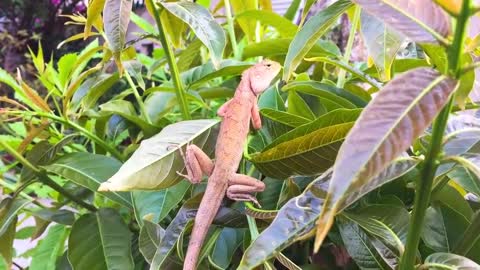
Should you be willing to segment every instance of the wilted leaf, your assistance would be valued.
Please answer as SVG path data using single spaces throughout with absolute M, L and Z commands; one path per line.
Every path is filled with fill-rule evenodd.
M 123 222 L 122 218 L 115 210 L 107 208 L 102 208 L 95 213 L 86 214 L 80 217 L 75 223 L 69 236 L 68 245 L 68 258 L 74 270 L 95 269 L 117 269 L 134 270 L 134 265 L 131 250 L 131 242 L 132 234 L 125 223 Z
M 332 170 L 330 169 L 316 179 L 305 189 L 303 193 L 287 202 L 280 210 L 273 221 L 250 246 L 245 252 L 238 270 L 242 270 L 251 269 L 272 257 L 285 248 L 310 231 L 315 228 L 315 223 L 321 213 L 328 186 L 332 176 Z M 414 160 L 401 158 L 392 163 L 389 167 L 373 180 L 364 188 L 355 192 L 350 193 L 349 196 L 340 207 L 341 211 L 347 207 L 367 193 L 378 187 L 403 175 L 416 166 L 418 162 Z
M 226 37 L 222 27 L 217 23 L 207 9 L 196 3 L 185 1 L 181 1 L 179 2 L 160 2 L 161 5 L 171 13 L 188 24 L 196 35 L 208 49 L 209 49 L 214 66 L 218 67 L 222 58 L 223 52 L 226 45 Z
M 437 114 L 447 102 L 455 87 L 456 82 L 441 75 L 436 71 L 428 68 L 418 68 L 399 76 L 390 82 L 379 92 L 377 97 L 368 104 L 350 132 L 340 150 L 334 166 L 334 173 L 322 214 L 319 221 L 315 249 L 318 250 L 333 222 L 334 216 L 339 212 L 337 208 L 349 193 L 360 189 L 381 171 L 394 159 L 406 150 L 411 144 L 428 126 Z
M 218 120 L 193 120 L 191 121 L 184 121 L 167 126 L 161 132 L 155 136 L 143 141 L 140 146 L 136 151 L 122 166 L 119 171 L 106 182 L 101 185 L 99 191 L 125 191 L 135 189 L 160 189 L 169 187 L 179 182 L 182 178 L 175 171 L 181 171 L 184 167 L 184 163 L 179 151 L 178 147 L 185 148 L 186 143 L 193 142 L 207 153 L 211 152 L 216 139 Z
M 324 171 L 334 163 L 337 152 L 343 140 L 361 111 L 360 109 L 353 110 L 339 109 L 326 114 L 307 124 L 299 127 L 279 137 L 259 153 L 252 156 L 252 161 L 258 169 L 268 176 L 281 179 L 285 178 L 291 175 L 312 175 L 320 173 Z
M 298 66 L 307 53 L 315 44 L 320 37 L 327 32 L 330 27 L 336 22 L 337 18 L 349 8 L 352 6 L 351 2 L 346 0 L 340 0 L 310 18 L 298 32 L 291 43 L 285 60 L 283 76 L 283 80 L 288 81 L 292 73 Z
M 450 20 L 446 13 L 438 6 L 430 0 L 405 1 L 403 0 L 353 0 L 351 1 L 359 5 L 367 12 L 386 23 L 394 29 L 400 32 L 415 42 L 422 43 L 436 43 L 438 34 L 446 38 L 450 32 Z

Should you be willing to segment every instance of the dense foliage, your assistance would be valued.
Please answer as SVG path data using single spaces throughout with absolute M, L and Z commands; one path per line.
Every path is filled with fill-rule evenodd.
M 87 38 L 89 43 L 81 51 L 64 54 L 57 61 L 45 55 L 41 46 L 30 52 L 38 85 L 0 68 L 0 82 L 14 90 L 14 98 L 0 97 L 0 101 L 10 105 L 1 109 L 0 162 L 0 269 L 10 269 L 18 258 L 31 258 L 29 269 L 181 269 L 194 216 L 206 184 L 192 185 L 175 173 L 185 169 L 178 147 L 192 143 L 213 154 L 218 128 L 217 109 L 234 93 L 242 71 L 264 56 L 283 64 L 282 78 L 259 97 L 263 128 L 250 134 L 239 171 L 264 181 L 267 190 L 257 195 L 261 210 L 250 203 L 225 201 L 217 215 L 202 250 L 199 269 L 390 269 L 480 269 L 480 119 L 474 114 L 478 106 L 472 97 L 480 87 L 475 69 L 479 67 L 480 35 L 468 37 L 469 19 L 480 10 L 469 1 L 393 0 L 339 0 L 308 17 L 309 9 L 317 1 L 294 1 L 283 16 L 272 11 L 271 1 L 223 0 L 211 9 L 209 1 L 144 1 L 154 24 L 132 12 L 132 0 L 91 0 L 85 16 L 77 13 L 68 16 L 72 23 L 84 27 L 84 32 L 67 39 L 64 44 Z M 346 45 L 340 48 L 327 38 L 342 16 L 348 16 L 351 27 Z M 366 62 L 350 61 L 355 37 L 361 37 L 370 57 Z M 19 239 L 42 239 L 31 249 L 21 254 L 14 248 Z M 134 45 L 147 40 L 155 45 L 151 55 L 137 52 Z M 134 24 L 143 31 L 134 41 L 126 38 L 128 24 Z M 33 217 L 36 225 L 25 225 Z M 398 51 L 410 51 L 404 58 Z

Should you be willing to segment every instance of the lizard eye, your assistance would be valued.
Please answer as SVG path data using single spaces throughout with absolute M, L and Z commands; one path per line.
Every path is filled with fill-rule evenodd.
M 271 67 L 271 64 L 268 64 L 265 66 L 270 67 Z

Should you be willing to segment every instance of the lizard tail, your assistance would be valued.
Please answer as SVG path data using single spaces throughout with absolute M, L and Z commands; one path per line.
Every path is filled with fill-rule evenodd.
M 185 259 L 183 270 L 195 270 L 197 265 L 202 245 L 205 239 L 211 224 L 219 209 L 227 188 L 226 183 L 213 183 L 215 178 L 210 177 L 207 187 L 198 209 L 190 239 L 187 252 Z M 222 190 L 218 190 L 220 186 Z

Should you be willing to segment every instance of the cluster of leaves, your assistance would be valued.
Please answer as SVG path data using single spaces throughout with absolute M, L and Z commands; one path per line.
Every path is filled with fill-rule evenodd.
M 452 16 L 430 0 L 422 0 L 414 5 L 402 0 L 355 1 L 339 0 L 307 19 L 309 9 L 315 1 L 306 1 L 298 26 L 292 22 L 302 1 L 294 0 L 284 17 L 273 12 L 270 1 L 224 0 L 209 12 L 209 1 L 144 1 L 155 26 L 133 13 L 131 0 L 91 0 L 85 17 L 78 14 L 69 16 L 73 23 L 84 26 L 84 32 L 65 40 L 94 39 L 82 51 L 63 55 L 58 62 L 45 62 L 42 48 L 31 55 L 40 82 L 48 94 L 44 97 L 18 75 L 16 79 L 0 68 L 0 81 L 14 89 L 16 99 L 0 98 L 13 106 L 2 110 L 0 148 L 3 152 L 0 184 L 5 195 L 0 204 L 0 269 L 9 269 L 15 257 L 31 257 L 32 269 L 146 269 L 181 269 L 188 238 L 205 183 L 193 186 L 175 173 L 185 168 L 179 150 L 191 142 L 213 154 L 218 129 L 217 108 L 231 97 L 243 71 L 258 57 L 268 57 L 284 65 L 281 87 L 274 85 L 259 98 L 263 128 L 249 137 L 240 171 L 263 180 L 267 189 L 256 197 L 264 208 L 258 209 L 249 204 L 226 202 L 218 212 L 201 253 L 199 269 L 251 269 L 261 266 L 267 269 L 283 266 L 289 269 L 351 267 L 365 269 L 412 269 L 416 260 L 420 269 L 478 269 L 480 261 L 479 207 L 480 159 L 478 150 L 480 121 L 476 116 L 452 112 L 479 107 L 467 97 L 477 87 L 474 58 L 478 55 L 480 37 L 464 38 L 468 20 L 477 10 L 467 1 L 455 12 L 443 5 Z M 323 38 L 336 24 L 343 13 L 350 17 L 352 28 L 347 46 L 341 50 L 332 42 Z M 349 63 L 352 44 L 357 31 L 363 37 L 372 63 Z M 401 59 L 396 55 L 407 40 L 414 41 L 425 57 Z M 40 243 L 23 254 L 14 254 L 15 240 L 41 237 Z M 133 46 L 143 38 L 161 46 L 150 55 L 138 54 Z M 131 22 L 143 30 L 134 41 L 126 41 L 126 29 Z M 224 26 L 213 18 L 223 6 L 227 12 Z M 29 217 L 34 217 L 35 227 L 22 227 Z M 354 261 L 341 259 L 346 252 Z M 457 23 L 454 32 L 450 24 L 454 19 Z M 474 200 L 463 199 L 468 192 Z M 321 259 L 324 253 L 331 255 L 327 260 Z M 432 130 L 428 128 L 437 116 Z

